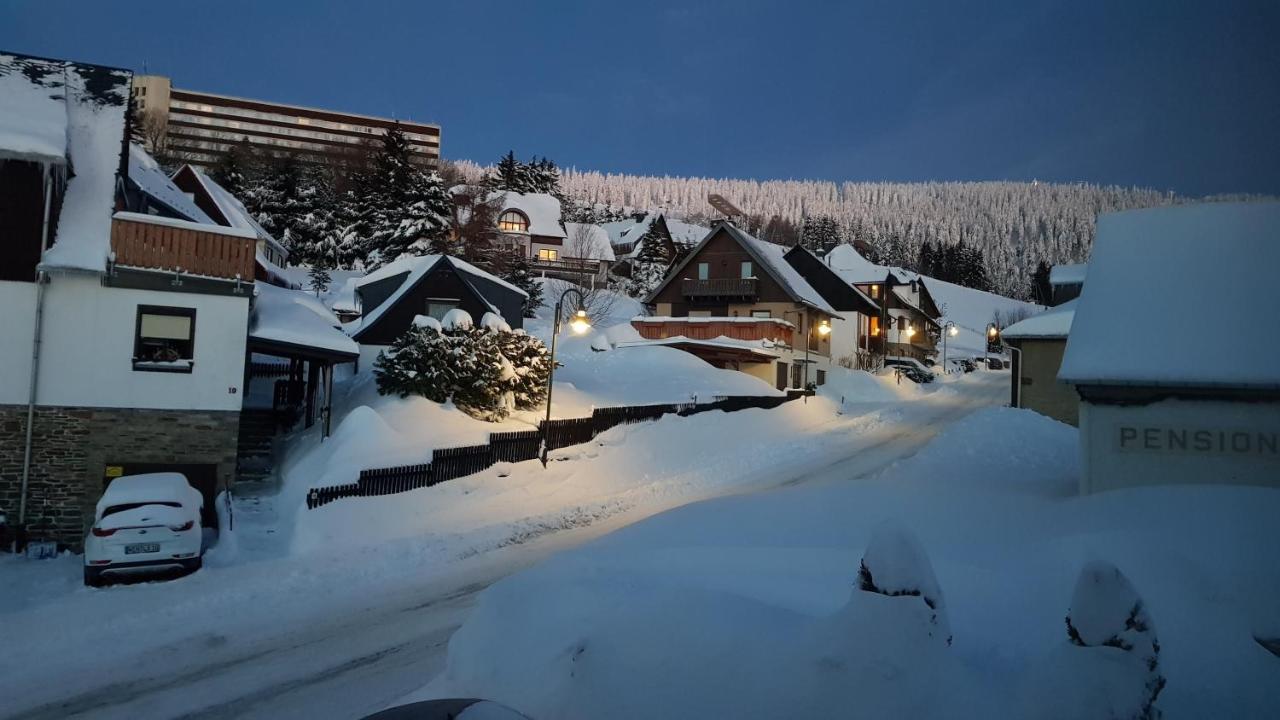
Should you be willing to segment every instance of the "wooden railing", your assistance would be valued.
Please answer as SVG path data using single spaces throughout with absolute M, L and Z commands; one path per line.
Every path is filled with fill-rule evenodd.
M 683 295 L 689 297 L 754 298 L 757 293 L 757 280 L 753 278 L 730 278 L 696 279 L 684 278 L 683 283 Z
M 791 347 L 795 328 L 789 323 L 784 323 L 764 318 L 753 320 L 738 318 L 695 317 L 691 318 L 633 318 L 632 325 L 642 338 L 654 340 L 681 336 L 693 339 L 709 340 L 721 337 L 750 341 L 769 340 Z
M 112 221 L 111 244 L 116 264 L 122 266 L 153 269 L 230 279 L 240 278 L 248 283 L 254 280 L 256 239 L 214 231 L 204 231 L 172 224 L 163 224 L 117 217 Z

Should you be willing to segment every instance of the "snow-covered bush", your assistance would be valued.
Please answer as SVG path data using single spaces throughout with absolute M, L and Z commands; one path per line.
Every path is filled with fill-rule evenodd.
M 1153 720 L 1162 716 L 1155 703 L 1166 682 L 1159 669 L 1159 644 L 1154 625 L 1142 599 L 1127 578 L 1114 565 L 1095 560 L 1083 568 L 1076 585 L 1066 619 L 1067 642 L 1047 659 L 1029 685 L 1026 700 L 1028 712 L 1043 717 L 1079 720 L 1102 717 L 1129 720 Z
M 520 331 L 503 330 L 505 323 L 490 322 L 481 327 L 473 327 L 469 315 L 455 309 L 440 322 L 422 316 L 384 352 L 380 353 L 373 366 L 379 392 L 384 395 L 421 396 L 436 402 L 453 401 L 458 408 L 479 419 L 501 421 L 513 408 L 532 409 L 545 399 L 545 385 L 549 369 L 546 347 L 541 341 Z
M 922 607 L 918 609 L 928 615 L 928 635 L 950 645 L 952 639 L 942 593 L 928 557 L 914 536 L 904 528 L 894 524 L 884 524 L 875 531 L 861 562 L 857 580 L 858 591 L 892 597 L 917 598 Z

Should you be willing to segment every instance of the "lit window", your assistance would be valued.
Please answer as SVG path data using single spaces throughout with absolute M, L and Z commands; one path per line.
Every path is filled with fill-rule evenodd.
M 544 261 L 558 261 L 558 251 L 553 249 L 541 248 L 538 252 L 538 259 Z
M 133 369 L 144 371 L 177 372 L 191 373 L 194 356 L 194 326 L 196 310 L 192 308 L 139 305 L 138 310 L 133 358 Z
M 870 330 L 870 334 L 873 336 L 879 336 L 880 332 L 880 318 L 873 316 L 871 319 Z
M 310 125 L 310 119 L 303 117 L 299 117 L 297 120 L 298 124 L 303 125 Z
M 871 296 L 874 300 L 879 297 L 879 286 L 874 284 L 870 288 L 871 292 Z
M 498 226 L 501 231 L 508 232 L 527 232 L 529 227 L 529 222 L 528 218 L 518 211 L 512 210 L 507 210 L 499 216 Z

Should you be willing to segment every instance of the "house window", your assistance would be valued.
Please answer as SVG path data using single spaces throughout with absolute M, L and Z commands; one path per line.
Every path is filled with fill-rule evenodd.
M 698 280 L 705 280 L 709 279 L 709 263 L 701 262 L 697 264 Z
M 538 252 L 538 259 L 542 261 L 558 261 L 558 250 L 545 248 L 541 248 Z
M 877 315 L 870 318 L 870 332 L 871 336 L 879 336 L 881 331 L 880 323 L 880 319 Z
M 146 371 L 191 373 L 194 360 L 194 327 L 196 310 L 192 308 L 138 305 L 134 350 L 132 364 L 134 370 Z
M 708 310 L 689 310 L 688 313 L 688 317 L 712 317 L 712 311 Z
M 500 215 L 498 222 L 498 226 L 501 231 L 508 232 L 528 232 L 529 224 L 528 218 L 518 211 L 512 210 L 507 210 Z
M 428 316 L 438 320 L 443 320 L 446 314 L 450 311 L 458 307 L 459 300 L 455 299 L 430 298 L 427 302 L 426 313 Z
M 903 315 L 897 318 L 897 330 L 901 331 L 906 329 L 906 319 Z
M 745 279 L 753 278 L 753 269 L 752 262 L 748 261 L 742 261 L 740 267 L 740 278 Z
M 871 294 L 872 299 L 878 299 L 879 295 L 879 286 L 875 284 L 870 286 Z
M 826 371 L 820 369 L 816 371 L 816 384 L 820 386 L 825 384 L 826 380 Z
M 753 310 L 750 317 L 757 318 L 771 318 L 771 311 L 767 310 Z

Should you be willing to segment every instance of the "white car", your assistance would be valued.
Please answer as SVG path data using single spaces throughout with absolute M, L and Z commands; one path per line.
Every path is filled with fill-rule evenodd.
M 121 574 L 180 568 L 193 571 L 201 566 L 202 532 L 200 517 L 203 501 L 201 493 L 192 487 L 183 474 L 168 472 L 120 477 L 110 483 L 96 507 L 95 521 L 85 540 L 84 565 L 84 583 L 91 586 L 101 585 L 105 574 Z

